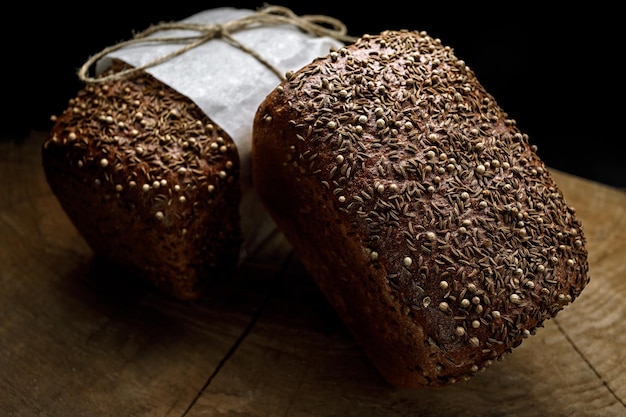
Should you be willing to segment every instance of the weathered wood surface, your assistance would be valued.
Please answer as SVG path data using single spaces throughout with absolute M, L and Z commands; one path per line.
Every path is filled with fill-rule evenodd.
M 260 255 L 246 262 L 237 275 L 194 303 L 181 303 L 164 298 L 94 259 L 50 192 L 40 166 L 40 146 L 43 134 L 34 132 L 24 144 L 0 143 L 0 416 L 354 416 L 626 416 L 626 193 L 555 171 L 556 180 L 584 224 L 590 255 L 591 283 L 581 296 L 506 358 L 471 380 L 437 390 L 393 389 L 384 383 L 355 343 L 279 234 L 267 244 Z

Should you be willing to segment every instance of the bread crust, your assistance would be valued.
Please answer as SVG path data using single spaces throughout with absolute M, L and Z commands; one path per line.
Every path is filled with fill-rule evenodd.
M 136 76 L 87 85 L 71 99 L 68 107 L 56 119 L 42 150 L 42 162 L 47 181 L 64 210 L 77 229 L 97 255 L 133 272 L 165 293 L 180 299 L 196 299 L 211 280 L 228 274 L 236 267 L 241 243 L 239 204 L 242 198 L 239 180 L 240 164 L 237 148 L 230 137 L 190 100 L 145 72 Z M 129 66 L 117 60 L 110 71 L 117 72 Z
M 477 80 L 473 71 L 446 46 L 423 32 L 387 31 L 375 36 L 365 35 L 354 44 L 338 49 L 293 73 L 264 99 L 254 119 L 252 163 L 254 186 L 271 215 L 319 286 L 385 379 L 395 386 L 437 387 L 468 379 L 513 349 L 578 296 L 589 281 L 586 249 L 582 226 L 528 139 Z

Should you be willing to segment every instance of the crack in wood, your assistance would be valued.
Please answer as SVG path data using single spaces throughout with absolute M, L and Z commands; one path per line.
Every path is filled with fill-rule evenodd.
M 574 341 L 567 333 L 556 318 L 553 319 L 560 333 L 562 334 L 573 349 L 581 358 L 598 379 L 613 398 L 626 410 L 626 402 L 624 399 L 620 398 L 616 391 L 611 388 L 608 381 L 605 380 L 601 374 L 592 363 L 586 356 L 578 347 Z
M 203 395 L 217 375 L 230 359 L 236 352 L 240 346 L 255 327 L 263 312 L 267 307 L 275 293 L 275 286 L 279 285 L 286 274 L 294 253 L 290 251 L 269 287 L 265 297 L 256 310 L 245 328 L 218 364 L 182 414 L 181 417 L 187 416 L 197 402 Z

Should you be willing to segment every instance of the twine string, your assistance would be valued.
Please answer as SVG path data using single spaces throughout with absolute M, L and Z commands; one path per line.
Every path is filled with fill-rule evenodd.
M 357 39 L 347 35 L 347 28 L 340 20 L 324 15 L 306 15 L 298 16 L 290 9 L 280 6 L 266 6 L 253 14 L 236 19 L 220 24 L 204 24 L 180 22 L 164 22 L 153 25 L 143 31 L 136 34 L 130 39 L 105 48 L 88 59 L 81 67 L 78 72 L 79 79 L 86 83 L 104 82 L 129 77 L 134 74 L 172 59 L 213 39 L 223 39 L 235 47 L 249 54 L 270 70 L 280 79 L 284 79 L 284 75 L 268 61 L 255 51 L 243 44 L 233 37 L 232 33 L 255 26 L 273 26 L 283 24 L 296 26 L 307 33 L 316 36 L 327 36 L 343 42 L 353 42 Z M 142 44 L 156 43 L 183 44 L 180 48 L 159 57 L 141 66 L 134 67 L 104 76 L 94 77 L 88 75 L 90 68 L 100 59 L 110 53 L 128 46 Z M 150 36 L 158 32 L 166 32 L 176 30 L 195 31 L 198 35 L 182 36 Z

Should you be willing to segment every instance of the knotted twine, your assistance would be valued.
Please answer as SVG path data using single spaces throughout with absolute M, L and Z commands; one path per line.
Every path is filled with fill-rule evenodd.
M 231 34 L 240 30 L 255 26 L 269 26 L 283 24 L 293 25 L 312 35 L 330 37 L 343 42 L 353 42 L 357 39 L 347 35 L 347 28 L 340 20 L 324 15 L 305 15 L 299 16 L 286 7 L 269 5 L 262 8 L 253 14 L 219 24 L 201 24 L 182 22 L 164 22 L 153 25 L 143 31 L 136 34 L 130 39 L 105 48 L 88 59 L 78 71 L 79 79 L 86 83 L 105 82 L 129 77 L 134 74 L 169 60 L 214 39 L 222 39 L 252 56 L 269 69 L 281 80 L 285 78 L 283 74 L 255 51 L 247 47 L 235 39 Z M 129 68 L 106 76 L 92 77 L 88 75 L 89 70 L 99 59 L 112 52 L 134 44 L 142 43 L 186 43 L 183 47 L 159 57 L 141 66 Z M 164 36 L 148 37 L 158 32 L 165 32 L 173 30 L 181 30 L 196 31 L 198 35 L 184 36 Z

